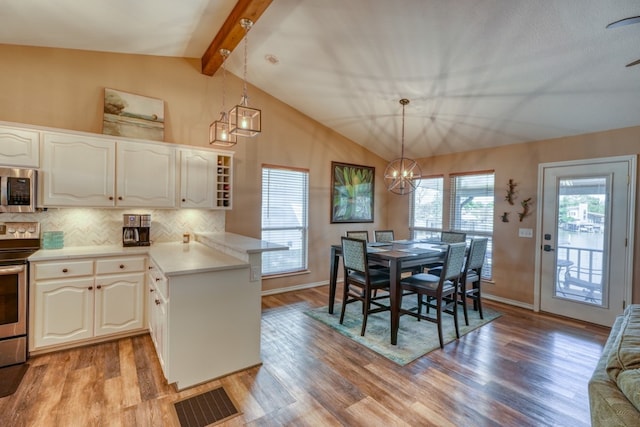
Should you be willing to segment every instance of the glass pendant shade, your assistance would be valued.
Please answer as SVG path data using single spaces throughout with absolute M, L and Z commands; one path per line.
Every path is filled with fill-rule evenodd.
M 384 173 L 384 179 L 387 190 L 393 193 L 401 195 L 409 194 L 415 190 L 418 185 L 418 180 L 421 176 L 422 172 L 418 164 L 415 160 L 404 157 L 404 129 L 405 107 L 410 101 L 404 98 L 399 101 L 402 106 L 402 120 L 401 149 L 401 157 L 396 159 L 389 163 Z
M 240 25 L 245 29 L 244 48 L 244 63 L 243 86 L 243 91 L 240 103 L 231 109 L 229 113 L 229 119 L 230 133 L 237 136 L 246 137 L 253 137 L 261 132 L 261 110 L 254 108 L 248 107 L 247 82 L 247 59 L 248 31 L 252 28 L 253 22 L 246 18 L 240 19 Z
M 230 51 L 226 49 L 220 49 L 220 53 L 223 57 L 222 68 L 222 111 L 219 120 L 215 121 L 210 125 L 209 134 L 209 144 L 225 147 L 231 147 L 237 143 L 237 137 L 230 133 L 229 117 L 225 110 L 225 90 L 226 70 L 225 66 L 226 60 L 230 53 Z
M 230 133 L 235 136 L 252 137 L 261 132 L 261 110 L 253 108 L 247 106 L 246 98 L 244 96 L 241 103 L 230 110 L 229 117 Z
M 215 145 L 226 147 L 231 147 L 237 143 L 237 136 L 230 133 L 230 129 L 228 116 L 226 112 L 222 112 L 220 119 L 214 122 L 210 125 L 209 136 L 210 144 Z

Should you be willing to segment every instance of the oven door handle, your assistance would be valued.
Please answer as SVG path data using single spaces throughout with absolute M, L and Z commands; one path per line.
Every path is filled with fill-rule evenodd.
M 25 266 L 23 265 L 16 265 L 18 266 L 14 266 L 0 267 L 0 275 L 10 275 L 23 272 L 25 270 Z

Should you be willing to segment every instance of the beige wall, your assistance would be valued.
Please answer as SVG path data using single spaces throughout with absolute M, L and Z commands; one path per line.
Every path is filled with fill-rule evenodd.
M 327 281 L 329 248 L 348 228 L 394 228 L 399 237 L 407 237 L 408 205 L 406 197 L 387 194 L 380 176 L 386 165 L 385 161 L 264 93 L 249 87 L 250 104 L 263 109 L 263 133 L 258 137 L 241 141 L 235 146 L 234 209 L 226 214 L 226 230 L 260 238 L 260 168 L 264 163 L 310 169 L 310 234 L 309 273 L 302 275 L 264 280 L 263 290 Z M 6 121 L 101 133 L 103 89 L 107 87 L 162 99 L 166 102 L 165 141 L 207 147 L 208 125 L 220 115 L 220 76 L 209 77 L 199 74 L 199 61 L 181 59 L 0 45 L 0 55 L 4 66 L 0 68 L 0 121 Z M 536 196 L 538 163 L 573 159 L 637 153 L 640 146 L 640 127 L 555 140 L 516 145 L 490 150 L 481 150 L 421 160 L 424 174 L 444 174 L 463 171 L 496 170 L 496 220 L 494 244 L 494 268 L 495 284 L 487 286 L 487 292 L 527 304 L 533 304 L 535 239 L 517 238 L 519 227 L 535 228 L 535 213 L 519 223 L 513 206 L 510 223 L 500 223 L 498 215 L 508 207 L 504 199 L 508 178 L 516 181 L 521 196 Z M 339 161 L 376 167 L 375 224 L 333 225 L 329 223 L 330 161 Z M 239 99 L 241 81 L 232 76 L 227 79 L 227 106 Z M 639 286 L 635 285 L 634 300 L 640 302 Z

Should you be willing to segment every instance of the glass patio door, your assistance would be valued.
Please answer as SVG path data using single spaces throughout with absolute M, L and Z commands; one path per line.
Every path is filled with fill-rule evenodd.
M 631 182 L 635 182 L 635 158 L 616 158 L 612 159 L 600 159 L 556 165 L 541 165 L 543 181 L 542 210 L 542 223 L 540 237 L 540 310 L 599 324 L 610 326 L 617 315 L 621 313 L 630 297 L 632 248 L 629 242 L 633 231 L 633 198 Z

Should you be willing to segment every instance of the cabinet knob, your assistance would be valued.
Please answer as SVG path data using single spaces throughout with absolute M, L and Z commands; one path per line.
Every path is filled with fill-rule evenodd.
M 152 293 L 156 290 L 153 289 L 150 289 L 149 292 Z
M 151 270 L 153 269 L 153 266 L 148 266 L 148 269 Z
M 161 280 L 160 278 L 155 278 L 156 283 L 157 282 Z
M 68 271 L 68 269 L 67 268 L 63 268 L 62 271 L 63 273 L 67 273 Z
M 124 197 L 120 196 L 119 195 L 118 200 L 123 200 L 123 198 Z
M 122 264 L 120 265 L 119 266 L 120 269 L 124 269 L 125 267 L 126 266 Z
M 88 288 L 89 291 L 93 290 L 93 288 L 94 287 L 90 286 Z
M 115 199 L 114 198 L 113 196 L 109 196 L 109 198 L 107 198 L 111 201 Z
M 100 289 L 103 287 L 101 285 L 97 285 L 96 288 L 96 289 Z
M 161 303 L 162 302 L 158 299 L 155 299 L 155 303 L 156 305 L 160 305 Z
M 186 199 L 183 198 L 182 201 L 183 203 L 186 202 Z

